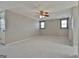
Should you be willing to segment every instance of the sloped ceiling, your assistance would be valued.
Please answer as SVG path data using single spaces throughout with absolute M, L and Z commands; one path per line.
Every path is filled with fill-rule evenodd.
M 64 9 L 71 8 L 77 5 L 78 2 L 76 1 L 0 1 L 0 10 L 4 10 L 7 9 L 20 14 L 25 16 L 29 16 L 30 15 L 32 17 L 36 16 L 36 12 L 39 10 L 45 10 L 49 12 L 50 13 L 54 13 L 52 12 L 58 11 Z

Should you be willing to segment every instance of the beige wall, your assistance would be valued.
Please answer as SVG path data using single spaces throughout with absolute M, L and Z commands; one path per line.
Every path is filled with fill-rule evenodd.
M 78 7 L 79 6 L 73 8 L 73 15 L 72 13 L 73 19 L 73 41 L 74 53 L 76 55 L 78 55 L 78 42 L 79 38 L 78 33 L 79 35 L 78 30 L 79 32 L 78 26 L 79 28 L 79 22 L 78 24 L 79 21 L 78 16 L 79 18 L 78 13 Z
M 37 34 L 38 32 L 38 28 L 34 25 L 37 24 L 37 21 L 29 17 L 24 16 L 10 11 L 11 10 L 7 10 L 6 13 L 6 42 L 9 43 L 14 42 L 20 40 L 22 40 Z
M 43 35 L 47 35 L 58 36 L 65 36 L 65 38 L 68 34 L 68 29 L 60 29 L 60 20 L 47 20 L 46 23 L 46 28 L 42 30 L 41 31 L 42 36 Z
M 78 27 L 78 57 L 79 55 L 79 26 Z M 78 16 L 79 14 L 79 0 L 78 2 Z M 77 24 L 79 25 L 79 16 L 78 19 L 78 23 Z

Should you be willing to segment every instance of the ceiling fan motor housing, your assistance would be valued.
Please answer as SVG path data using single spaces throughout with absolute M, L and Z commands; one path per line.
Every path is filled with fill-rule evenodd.
M 48 17 L 48 15 L 49 17 L 48 12 L 40 11 L 40 15 Z

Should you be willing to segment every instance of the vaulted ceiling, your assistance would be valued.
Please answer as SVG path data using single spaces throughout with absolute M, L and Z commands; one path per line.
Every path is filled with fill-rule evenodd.
M 52 13 L 56 11 L 63 10 L 64 9 L 71 8 L 77 5 L 77 1 L 0 1 L 0 10 L 4 10 L 7 9 L 17 13 L 21 14 L 25 16 L 30 15 L 30 16 L 34 16 L 37 11 L 40 10 L 44 10 L 49 12 Z

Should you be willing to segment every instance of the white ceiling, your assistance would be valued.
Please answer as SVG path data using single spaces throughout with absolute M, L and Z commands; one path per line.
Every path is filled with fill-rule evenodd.
M 14 12 L 24 15 L 24 16 L 29 15 L 33 15 L 39 10 L 45 10 L 52 13 L 52 12 L 57 11 L 64 9 L 70 8 L 76 6 L 78 2 L 76 1 L 0 1 L 0 10 L 3 10 L 8 9 Z

